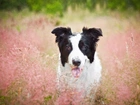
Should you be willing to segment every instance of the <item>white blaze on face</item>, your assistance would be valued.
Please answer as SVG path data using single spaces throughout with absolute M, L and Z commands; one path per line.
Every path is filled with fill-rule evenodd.
M 83 67 L 85 63 L 86 58 L 87 58 L 81 51 L 79 47 L 79 42 L 81 39 L 82 35 L 80 34 L 76 34 L 78 35 L 72 36 L 70 37 L 70 41 L 72 45 L 72 50 L 70 54 L 69 55 L 68 59 L 68 63 L 73 66 L 74 66 L 72 62 L 72 60 L 80 60 L 81 61 L 81 65 L 80 63 L 79 68 L 83 68 Z

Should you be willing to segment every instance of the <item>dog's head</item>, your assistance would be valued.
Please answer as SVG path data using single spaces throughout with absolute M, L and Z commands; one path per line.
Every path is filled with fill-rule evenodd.
M 96 49 L 96 44 L 99 39 L 99 36 L 102 36 L 102 30 L 99 28 L 85 28 L 85 26 L 82 30 L 82 33 L 72 33 L 70 28 L 60 27 L 53 29 L 52 33 L 55 34 L 56 38 L 56 43 L 57 41 L 60 52 L 61 62 L 64 67 L 66 63 L 70 65 L 71 67 L 72 73 L 74 77 L 79 77 L 80 74 L 86 62 L 92 63 L 94 60 L 94 56 Z

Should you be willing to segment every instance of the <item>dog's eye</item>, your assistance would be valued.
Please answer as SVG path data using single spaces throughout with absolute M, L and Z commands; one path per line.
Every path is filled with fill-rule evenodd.
M 79 47 L 80 47 L 82 51 L 86 51 L 88 48 L 88 46 L 84 43 L 82 41 L 79 43 Z
M 82 51 L 87 51 L 89 48 L 89 46 L 85 44 L 82 46 Z
M 86 51 L 88 48 L 88 46 L 84 46 L 83 45 L 82 50 Z
M 71 48 L 70 44 L 67 44 L 66 47 L 66 49 L 70 51 L 71 49 Z

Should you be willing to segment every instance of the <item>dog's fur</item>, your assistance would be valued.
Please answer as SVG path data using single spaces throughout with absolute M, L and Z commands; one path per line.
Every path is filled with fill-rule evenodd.
M 66 84 L 68 88 L 73 88 L 83 90 L 85 90 L 86 94 L 89 94 L 91 89 L 99 84 L 101 76 L 101 69 L 102 69 L 99 58 L 98 57 L 96 51 L 96 44 L 99 39 L 100 36 L 102 36 L 102 32 L 100 28 L 89 28 L 89 29 L 84 27 L 82 30 L 82 33 L 72 33 L 70 28 L 60 27 L 56 27 L 52 32 L 56 37 L 56 41 L 58 44 L 59 49 L 60 53 L 60 61 L 58 71 L 58 75 L 59 87 L 60 87 L 64 84 Z

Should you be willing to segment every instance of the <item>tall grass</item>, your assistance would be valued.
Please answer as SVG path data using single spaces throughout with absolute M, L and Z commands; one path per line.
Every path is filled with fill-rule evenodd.
M 8 13 L 6 19 L 1 19 L 0 22 L 0 105 L 59 105 L 57 104 L 64 105 L 94 105 L 139 105 L 140 103 L 140 55 L 139 44 L 140 40 L 139 36 L 140 32 L 139 28 L 140 26 L 138 22 L 137 23 L 139 14 L 135 17 L 126 15 L 127 16 L 123 17 L 119 13 L 101 14 L 101 12 L 98 14 L 85 11 L 83 16 L 83 11 L 73 11 L 69 10 L 62 19 L 58 19 L 60 24 L 64 26 L 68 26 L 72 28 L 72 30 L 81 32 L 82 26 L 93 27 L 100 27 L 103 31 L 103 36 L 100 40 L 98 44 L 97 50 L 101 59 L 103 67 L 102 77 L 102 81 L 96 95 L 95 101 L 88 97 L 82 99 L 81 93 L 73 89 L 64 89 L 60 94 L 57 90 L 56 83 L 56 73 L 58 53 L 57 46 L 54 42 L 55 42 L 55 37 L 51 34 L 51 30 L 55 27 L 56 21 L 49 18 L 42 14 L 34 14 L 32 13 L 25 16 L 16 14 L 14 17 L 12 13 Z
M 101 50 L 100 52 L 103 64 L 103 78 L 101 88 L 103 96 L 103 99 L 102 99 L 106 104 L 121 105 L 138 105 L 140 102 L 140 93 L 139 89 L 140 85 L 140 69 L 139 71 L 140 65 L 140 58 L 139 49 L 140 43 L 139 45 L 140 38 L 138 38 L 140 31 L 134 30 L 136 29 L 129 30 L 130 27 L 128 27 L 128 29 L 121 33 L 111 36 L 108 38 L 104 39 L 101 45 Z
M 15 104 L 24 105 L 30 105 L 48 103 L 53 104 L 52 100 L 56 97 L 54 93 L 56 88 L 55 87 L 55 73 L 56 75 L 54 68 L 56 67 L 53 67 L 56 60 L 55 60 L 57 56 L 52 53 L 52 51 L 56 47 L 52 48 L 53 44 L 48 40 L 53 40 L 53 38 L 50 34 L 49 30 L 50 30 L 52 24 L 43 16 L 35 17 L 34 15 L 34 18 L 27 19 L 21 19 L 21 23 L 17 23 L 19 22 L 15 20 L 13 20 L 10 25 L 9 23 L 5 23 L 5 28 L 4 26 L 0 26 L 0 79 L 0 105 L 17 105 Z M 22 24 L 23 22 L 26 27 L 26 28 L 20 27 L 24 29 L 18 30 L 16 27 L 20 24 Z M 11 26 L 12 24 L 16 25 L 12 27 Z

